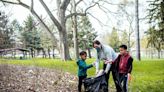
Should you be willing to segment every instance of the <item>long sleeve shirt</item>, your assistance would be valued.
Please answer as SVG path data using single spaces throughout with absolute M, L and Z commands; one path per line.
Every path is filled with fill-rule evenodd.
M 96 62 L 95 67 L 96 65 L 96 71 L 100 70 L 99 69 L 99 64 L 101 60 L 106 61 L 104 60 L 113 61 L 117 58 L 117 55 L 113 49 L 114 48 L 110 48 L 112 47 L 106 45 L 102 45 L 102 47 L 100 51 L 97 51 Z M 108 72 L 111 66 L 112 65 L 108 63 L 106 68 L 105 71 L 106 72 Z M 105 62 L 104 61 L 104 63 L 105 63 Z

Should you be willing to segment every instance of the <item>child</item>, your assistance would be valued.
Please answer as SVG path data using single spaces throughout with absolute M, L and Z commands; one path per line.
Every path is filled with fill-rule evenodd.
M 129 54 L 127 51 L 127 46 L 125 45 L 121 45 L 119 48 L 120 52 L 119 56 L 117 58 L 114 63 L 115 68 L 117 72 L 117 74 L 114 78 L 117 91 L 118 92 L 127 92 L 128 90 L 128 80 L 132 79 L 131 78 L 132 65 L 133 59 Z
M 87 53 L 85 51 L 81 51 L 80 54 L 81 60 L 80 58 L 77 62 L 78 68 L 78 75 L 79 79 L 78 84 L 78 91 L 81 92 L 82 80 L 86 78 L 87 76 L 87 69 L 91 68 L 92 66 L 93 68 L 93 64 L 89 65 L 86 65 L 85 59 L 86 61 Z

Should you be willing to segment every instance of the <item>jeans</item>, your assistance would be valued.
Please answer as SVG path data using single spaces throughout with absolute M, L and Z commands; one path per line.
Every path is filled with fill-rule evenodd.
M 117 92 L 128 92 L 128 75 L 126 74 L 119 73 L 118 76 L 117 80 L 116 77 L 114 80 L 116 87 Z

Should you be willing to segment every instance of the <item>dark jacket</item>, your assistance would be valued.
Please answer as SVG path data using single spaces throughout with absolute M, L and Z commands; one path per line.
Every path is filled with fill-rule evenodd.
M 91 68 L 92 67 L 93 67 L 92 63 L 91 65 L 86 65 L 86 62 L 83 60 L 81 59 L 77 61 L 78 69 L 78 76 L 87 76 L 87 69 Z

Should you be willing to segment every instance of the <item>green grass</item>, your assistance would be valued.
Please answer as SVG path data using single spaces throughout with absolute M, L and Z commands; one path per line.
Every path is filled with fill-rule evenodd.
M 146 59 L 139 62 L 134 61 L 133 66 L 132 76 L 132 80 L 129 85 L 129 90 L 132 92 L 164 92 L 164 59 L 156 60 L 158 59 L 149 60 L 151 59 Z M 14 64 L 18 65 L 33 66 L 41 67 L 50 68 L 61 70 L 67 72 L 69 72 L 75 75 L 77 74 L 77 66 L 75 61 L 72 61 L 64 62 L 58 59 L 42 59 L 36 58 L 38 59 L 22 60 L 14 60 L 0 59 L 0 63 L 3 64 Z M 95 68 L 92 68 L 88 70 L 88 77 L 93 76 L 94 76 L 95 70 Z M 94 59 L 89 59 L 87 60 L 87 64 L 89 64 L 96 60 Z M 113 87 L 114 87 L 113 80 L 112 82 L 112 77 L 110 77 L 110 86 Z M 101 66 L 102 68 L 102 63 Z
M 164 60 L 145 60 L 147 61 L 139 62 L 134 62 L 133 76 L 133 80 L 131 84 L 132 88 L 132 90 L 143 92 L 164 92 Z

